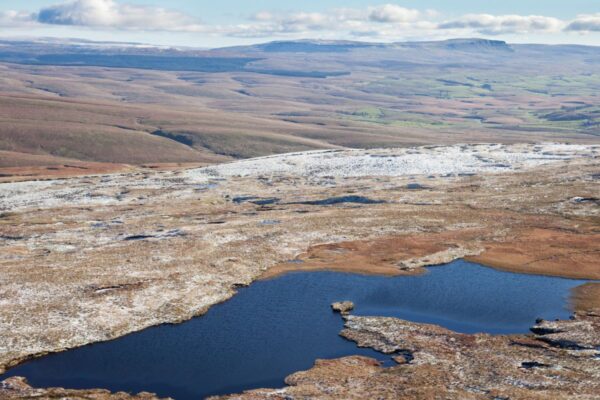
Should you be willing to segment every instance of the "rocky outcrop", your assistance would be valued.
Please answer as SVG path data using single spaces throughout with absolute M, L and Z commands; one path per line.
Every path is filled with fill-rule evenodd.
M 72 390 L 60 388 L 48 388 L 40 389 L 31 387 L 23 377 L 12 377 L 0 382 L 0 398 L 6 400 L 26 399 L 61 400 L 65 399 L 72 400 L 160 400 L 153 394 L 144 392 L 134 395 L 122 392 L 112 393 L 110 391 L 101 389 L 79 390 Z
M 354 308 L 354 303 L 350 301 L 344 301 L 342 302 L 335 302 L 331 304 L 332 310 L 339 313 L 343 315 L 346 315 L 350 313 Z
M 547 321 L 539 320 L 531 329 L 536 335 L 536 339 L 543 341 L 553 346 L 568 349 L 597 351 L 600 356 L 600 316 L 595 316 L 589 314 L 585 316 L 576 316 L 570 320 Z
M 400 261 L 398 265 L 400 269 L 409 271 L 425 267 L 431 265 L 437 265 L 449 263 L 457 259 L 472 256 L 476 256 L 482 253 L 483 249 L 478 247 L 468 248 L 464 248 L 461 246 L 456 246 L 454 247 L 450 247 L 444 250 L 433 253 L 423 257 L 412 258 Z
M 386 368 L 374 359 L 356 356 L 332 360 L 318 360 L 311 370 L 296 373 L 286 378 L 287 388 L 273 390 L 263 389 L 223 398 L 230 399 L 363 399 L 367 398 L 388 399 L 569 399 L 596 399 L 600 390 L 600 365 L 598 345 L 600 338 L 600 317 L 576 316 L 572 321 L 539 322 L 534 329 L 541 333 L 534 335 L 495 336 L 484 334 L 460 334 L 437 326 L 410 322 L 394 318 L 347 316 L 342 336 L 357 343 L 360 347 L 370 347 L 393 356 L 398 365 Z M 564 346 L 563 340 L 568 340 L 571 346 Z

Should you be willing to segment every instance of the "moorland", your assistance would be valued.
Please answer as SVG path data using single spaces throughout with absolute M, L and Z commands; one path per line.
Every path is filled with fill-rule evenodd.
M 67 361 L 102 343 L 113 349 L 153 330 L 187 333 L 195 348 L 209 341 L 190 327 L 230 299 L 264 281 L 276 286 L 279 277 L 325 271 L 358 276 L 419 277 L 434 268 L 458 270 L 464 261 L 500 271 L 505 287 L 525 274 L 562 282 L 553 289 L 547 319 L 532 317 L 524 330 L 458 332 L 443 321 L 454 317 L 429 306 L 420 321 L 398 315 L 360 314 L 362 304 L 354 298 L 330 299 L 346 305 L 340 317 L 325 302 L 313 311 L 333 323 L 329 331 L 351 351 L 293 367 L 288 377 L 266 382 L 262 377 L 243 383 L 225 369 L 226 386 L 205 392 L 236 399 L 355 398 L 547 399 L 594 398 L 599 389 L 600 169 L 600 51 L 598 47 L 529 45 L 479 39 L 389 44 L 314 40 L 276 42 L 211 50 L 41 39 L 29 41 L 0 41 L 0 372 L 0 398 L 89 399 L 154 399 L 184 392 L 182 398 L 196 398 L 197 371 L 180 364 L 181 377 L 168 370 L 149 381 L 148 372 L 163 364 L 162 351 L 188 352 L 173 335 L 169 346 L 136 344 L 128 348 L 144 361 L 125 373 L 115 372 L 126 351 L 107 362 L 93 361 L 98 375 Z M 454 300 L 443 284 L 425 290 L 450 302 Z M 244 343 L 257 342 L 256 331 L 244 331 L 235 337 Z M 544 294 L 533 287 L 527 294 L 544 306 Z M 300 302 L 279 315 L 299 312 Z M 484 290 L 469 278 L 464 287 Z
M 65 164 L 94 169 L 111 168 L 104 164 L 187 163 L 209 163 L 285 152 L 332 148 L 366 148 L 477 142 L 517 142 L 562 141 L 596 143 L 600 134 L 600 110 L 598 106 L 600 51 L 596 47 L 572 46 L 516 45 L 481 39 L 464 39 L 451 41 L 383 44 L 350 42 L 296 41 L 207 50 L 159 48 L 114 44 L 3 41 L 0 53 L 0 119 L 0 168 L 51 165 L 62 170 Z M 26 170 L 27 174 L 51 173 L 42 169 Z M 18 175 L 20 170 L 8 170 L 3 175 Z M 88 166 L 76 162 L 99 163 Z M 76 167 L 66 173 L 77 173 Z

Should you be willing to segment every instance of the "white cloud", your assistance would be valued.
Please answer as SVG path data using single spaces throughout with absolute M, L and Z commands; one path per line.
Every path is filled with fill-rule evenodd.
M 0 27 L 21 27 L 29 25 L 35 24 L 35 14 L 24 12 L 14 11 L 10 10 L 8 11 L 0 11 Z
M 261 12 L 251 17 L 252 23 L 233 26 L 224 28 L 223 33 L 230 36 L 239 37 L 267 37 L 276 36 L 297 37 L 318 35 L 335 38 L 336 34 L 340 38 L 352 37 L 369 38 L 374 39 L 392 35 L 398 37 L 399 31 L 410 32 L 416 29 L 420 29 L 424 21 L 418 21 L 421 14 L 418 10 L 409 9 L 390 4 L 386 4 L 379 6 L 360 9 L 348 8 L 338 8 L 325 13 L 312 13 L 302 12 L 280 13 Z M 429 10 L 426 15 L 430 14 Z
M 559 33 L 568 23 L 557 18 L 533 15 L 526 16 L 516 15 L 468 14 L 451 21 L 439 22 L 441 15 L 434 10 L 421 11 L 402 7 L 394 4 L 382 4 L 382 5 L 358 9 L 349 8 L 337 9 L 324 13 L 294 13 L 274 14 L 267 12 L 256 14 L 250 23 L 224 29 L 223 34 L 235 37 L 299 37 L 322 36 L 345 38 L 360 38 L 366 40 L 401 40 L 408 37 L 428 37 L 433 38 L 472 35 L 539 34 Z
M 111 28 L 127 30 L 153 30 L 176 31 L 193 31 L 201 27 L 191 18 L 179 12 L 158 7 L 143 6 L 128 4 L 120 4 L 113 0 L 74 0 L 42 8 L 37 15 L 37 21 L 42 24 L 81 26 L 97 28 Z
M 585 32 L 600 32 L 600 13 L 596 14 L 586 15 L 579 15 L 575 20 L 571 21 L 565 29 L 566 31 Z
M 413 9 L 409 9 L 393 4 L 386 4 L 370 8 L 370 11 L 368 15 L 369 20 L 382 23 L 411 22 L 418 20 L 421 15 L 420 11 Z
M 458 19 L 442 23 L 438 25 L 438 29 L 464 29 L 471 30 L 478 33 L 491 35 L 506 34 L 519 34 L 543 32 L 559 32 L 564 26 L 564 22 L 559 19 L 551 17 L 532 15 L 528 16 L 514 15 L 502 15 L 498 16 L 487 14 L 468 14 Z
M 252 16 L 251 20 L 252 19 L 256 21 L 269 21 L 274 19 L 274 15 L 271 13 L 267 11 L 261 11 Z
M 600 32 L 600 14 L 580 15 L 571 22 L 552 17 L 535 15 L 510 15 L 468 14 L 453 20 L 444 21 L 444 16 L 434 10 L 420 10 L 402 7 L 391 3 L 355 8 L 338 8 L 323 12 L 298 11 L 294 12 L 277 12 L 266 10 L 249 17 L 244 23 L 216 25 L 203 25 L 195 18 L 175 10 L 147 5 L 132 4 L 132 0 L 69 0 L 34 11 L 0 11 L 0 27 L 5 28 L 4 33 L 30 27 L 48 32 L 55 26 L 63 26 L 63 32 L 113 32 L 116 36 L 122 31 L 128 31 L 130 35 L 152 31 L 159 33 L 185 34 L 202 33 L 205 37 L 238 38 L 292 39 L 314 37 L 333 39 L 355 39 L 379 41 L 394 41 L 412 39 L 440 39 L 461 36 L 524 35 L 531 38 L 538 34 L 547 37 L 567 32 Z
M 328 29 L 336 25 L 332 16 L 320 13 L 312 13 L 302 12 L 283 14 L 274 14 L 267 12 L 261 12 L 251 17 L 252 22 L 247 24 L 242 24 L 218 27 L 217 29 L 220 34 L 236 37 L 257 37 L 266 37 L 274 35 L 291 35 L 309 32 L 316 32 Z

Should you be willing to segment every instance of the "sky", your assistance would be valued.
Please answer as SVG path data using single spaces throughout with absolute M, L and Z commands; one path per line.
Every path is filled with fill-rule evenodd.
M 305 0 L 301 1 L 267 0 L 230 0 L 206 1 L 160 0 L 0 0 L 0 38 L 58 37 L 106 41 L 135 42 L 171 46 L 212 47 L 306 38 L 315 39 L 372 41 L 381 42 L 427 40 L 438 40 L 460 37 L 479 37 L 505 40 L 512 43 L 583 44 L 600 46 L 600 0 L 407 0 L 394 2 L 361 0 Z

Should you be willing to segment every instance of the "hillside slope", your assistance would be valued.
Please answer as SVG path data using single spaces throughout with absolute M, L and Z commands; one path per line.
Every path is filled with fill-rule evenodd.
M 599 47 L 571 46 L 513 45 L 504 42 L 479 39 L 460 39 L 447 41 L 382 44 L 338 41 L 287 41 L 203 51 L 199 50 L 82 45 L 36 42 L 0 41 L 0 151 L 5 151 L 0 168 L 21 165 L 29 158 L 32 166 L 44 161 L 62 163 L 61 159 L 128 164 L 183 162 L 214 162 L 311 149 L 395 147 L 423 144 L 449 144 L 473 142 L 498 142 L 507 143 L 545 141 L 600 142 L 600 109 L 598 105 L 600 52 Z

